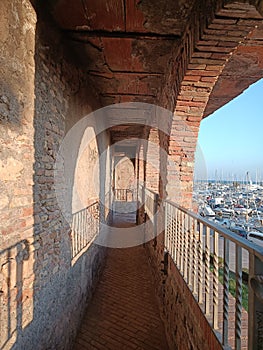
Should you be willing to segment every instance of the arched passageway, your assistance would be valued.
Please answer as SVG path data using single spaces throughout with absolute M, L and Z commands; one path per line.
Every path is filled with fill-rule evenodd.
M 218 340 L 201 313 L 199 320 L 209 334 L 197 333 L 198 321 L 194 317 L 199 308 L 185 284 L 187 267 L 192 266 L 185 256 L 175 265 L 176 258 L 191 246 L 197 247 L 202 237 L 199 218 L 185 219 L 186 212 L 177 213 L 177 208 L 169 207 L 169 216 L 164 216 L 166 199 L 175 200 L 187 209 L 191 208 L 194 156 L 200 121 L 262 76 L 262 1 L 239 2 L 235 1 L 154 1 L 108 0 L 104 2 L 65 0 L 43 2 L 36 0 L 13 1 L 3 0 L 0 5 L 3 16 L 1 35 L 1 78 L 0 112 L 1 122 L 0 198 L 1 248 L 0 254 L 1 312 L 1 348 L 70 348 L 86 305 L 90 300 L 105 257 L 105 246 L 95 244 L 90 236 L 85 242 L 86 224 L 89 218 L 88 232 L 97 233 L 98 216 L 103 224 L 110 217 L 113 168 L 112 145 L 125 141 L 132 146 L 135 177 L 151 189 L 138 187 L 137 196 L 142 202 L 142 220 L 149 219 L 156 230 L 148 243 L 144 242 L 149 261 L 155 272 L 154 277 L 169 344 L 180 344 L 197 349 L 200 344 L 208 349 L 211 343 L 218 344 Z M 84 123 L 77 138 L 73 138 L 66 151 L 66 157 L 61 159 L 62 165 L 73 164 L 68 173 L 61 174 L 60 191 L 56 191 L 55 168 L 59 147 L 75 125 L 89 114 L 93 115 L 93 131 L 96 135 L 96 141 L 88 151 L 80 154 L 82 138 L 89 125 Z M 77 257 L 72 264 L 72 227 L 61 206 L 60 194 L 72 214 L 73 206 L 81 214 L 76 220 L 79 234 L 75 243 Z M 185 238 L 193 227 L 187 224 L 195 220 L 199 223 L 199 242 L 194 234 L 179 247 L 175 246 L 176 233 L 167 236 L 167 228 L 180 229 L 178 235 Z M 95 163 L 95 158 L 99 158 L 98 190 L 95 194 L 91 188 L 90 173 Z M 175 325 L 175 304 L 170 304 L 171 299 L 181 305 L 188 301 L 189 309 L 181 309 Z M 77 194 L 83 204 L 76 206 L 77 197 L 72 198 L 73 184 L 86 190 Z M 252 290 L 253 316 L 260 304 L 257 294 Z M 253 255 L 253 274 L 257 276 L 260 256 Z M 249 337 L 255 345 L 258 337 L 250 329 Z M 118 103 L 124 103 L 125 115 L 121 114 Z M 94 113 L 109 105 L 106 114 Z M 101 201 L 94 210 L 93 200 Z M 237 314 L 237 333 L 239 330 L 239 314 Z M 252 325 L 259 328 L 255 317 Z M 78 153 L 81 159 L 76 167 Z M 205 268 L 209 275 L 209 262 Z M 147 148 L 143 141 L 149 141 Z M 150 189 L 159 192 L 154 195 Z

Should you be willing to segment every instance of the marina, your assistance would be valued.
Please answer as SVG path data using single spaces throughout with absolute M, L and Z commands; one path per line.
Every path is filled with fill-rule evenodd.
M 194 188 L 193 199 L 198 213 L 202 216 L 211 221 L 228 229 L 235 234 L 263 247 L 263 187 L 261 183 L 257 184 L 250 181 L 243 183 L 235 181 L 232 182 L 228 181 L 219 182 L 211 181 L 201 181 L 194 184 Z

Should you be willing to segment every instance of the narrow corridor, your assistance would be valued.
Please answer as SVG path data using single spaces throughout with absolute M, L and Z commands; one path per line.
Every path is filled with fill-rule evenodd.
M 95 349 L 110 349 L 114 350 L 125 349 L 164 350 L 168 349 L 163 323 L 160 318 L 159 311 L 152 278 L 146 255 L 143 246 L 121 249 L 108 249 L 108 253 L 104 270 L 92 300 L 88 308 L 85 313 L 83 321 L 74 345 L 74 350 Z

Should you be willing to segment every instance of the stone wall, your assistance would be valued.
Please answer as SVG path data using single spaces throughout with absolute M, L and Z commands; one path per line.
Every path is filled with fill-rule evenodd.
M 45 14 L 44 8 L 38 10 L 38 17 L 29 0 L 21 1 L 2 1 L 0 6 L 3 17 L 1 36 L 2 53 L 1 58 L 1 74 L 4 82 L 1 87 L 0 121 L 1 145 L 0 183 L 1 189 L 1 240 L 0 264 L 1 304 L 1 346 L 5 349 L 68 349 L 74 338 L 82 313 L 95 285 L 105 252 L 103 248 L 93 245 L 72 265 L 70 228 L 63 216 L 57 201 L 54 183 L 54 167 L 58 150 L 65 133 L 81 118 L 100 106 L 93 88 L 89 83 L 84 72 L 76 66 L 73 54 L 66 49 L 62 37 Z M 106 134 L 103 141 L 107 145 L 108 139 Z
M 0 62 L 0 74 L 1 78 L 0 93 L 0 229 L 0 330 L 0 348 L 10 348 L 17 337 L 15 332 L 30 323 L 33 317 L 33 290 L 34 276 L 33 265 L 34 261 L 33 230 L 33 174 L 34 152 L 34 82 L 35 64 L 34 60 L 36 15 L 29 1 L 14 1 L 2 0 L 0 6 L 1 15 L 0 44 L 1 49 Z

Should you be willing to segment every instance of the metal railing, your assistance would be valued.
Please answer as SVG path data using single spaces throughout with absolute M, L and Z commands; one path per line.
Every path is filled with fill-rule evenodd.
M 236 235 L 230 231 L 219 226 L 169 201 L 165 201 L 165 247 L 170 255 L 193 294 L 222 344 L 226 348 L 231 347 L 237 350 L 242 348 L 253 349 L 263 349 L 263 249 Z M 243 281 L 245 271 L 248 275 L 248 282 Z M 248 315 L 243 307 L 248 302 Z M 229 337 L 234 325 L 234 336 Z M 244 293 L 247 287 L 248 296 Z
M 71 233 L 72 247 L 72 259 L 81 252 L 92 240 L 99 232 L 100 218 L 100 205 L 98 201 L 97 201 L 85 208 L 73 214 L 72 221 L 72 229 Z
M 222 345 L 226 349 L 232 348 L 237 350 L 241 349 L 263 349 L 263 249 L 230 231 L 203 218 L 170 201 L 166 200 L 164 204 L 165 218 L 165 247 L 181 274 Z M 140 186 L 138 196 L 140 202 L 145 202 L 145 211 L 150 219 L 158 209 L 158 195 L 150 190 Z
M 117 201 L 134 201 L 135 196 L 134 194 L 134 190 L 132 189 L 114 189 L 114 200 Z

